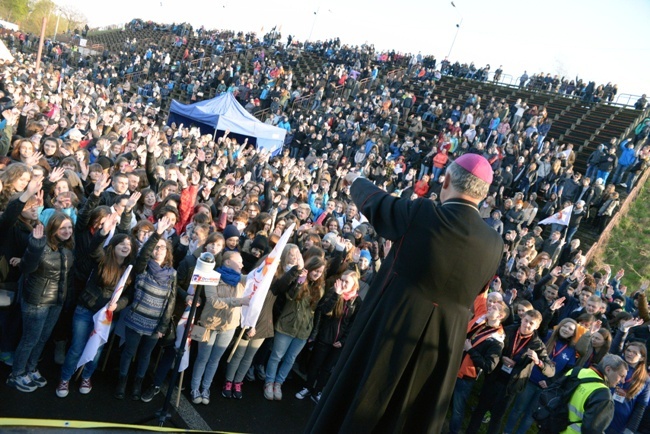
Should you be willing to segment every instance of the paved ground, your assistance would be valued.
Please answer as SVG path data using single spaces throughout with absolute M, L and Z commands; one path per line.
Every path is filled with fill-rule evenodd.
M 113 399 L 113 391 L 118 375 L 116 370 L 118 354 L 114 349 L 105 372 L 96 372 L 93 378 L 93 391 L 87 395 L 82 395 L 77 391 L 78 385 L 72 385 L 69 396 L 63 400 L 54 394 L 59 374 L 59 367 L 53 363 L 52 349 L 47 347 L 39 368 L 48 381 L 47 386 L 32 393 L 23 393 L 7 386 L 4 382 L 11 369 L 0 362 L 0 418 L 21 418 L 97 421 L 131 424 L 157 425 L 156 411 L 162 407 L 164 396 L 160 394 L 151 402 L 133 401 L 128 397 L 124 400 Z M 264 399 L 262 391 L 262 381 L 244 383 L 242 400 L 227 400 L 220 396 L 224 373 L 218 372 L 212 387 L 212 399 L 210 405 L 194 405 L 189 402 L 189 386 L 184 389 L 179 411 L 182 417 L 177 414 L 165 425 L 171 427 L 198 429 L 209 429 L 217 431 L 259 433 L 301 433 L 315 405 L 308 399 L 303 401 L 297 400 L 294 396 L 302 384 L 300 378 L 295 375 L 284 384 L 284 400 L 271 402 Z M 183 383 L 188 384 L 189 369 Z M 145 379 L 145 387 L 151 381 Z

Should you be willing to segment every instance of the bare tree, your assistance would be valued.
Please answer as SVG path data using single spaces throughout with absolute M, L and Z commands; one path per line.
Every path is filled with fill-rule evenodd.
M 61 15 L 65 20 L 67 24 L 66 31 L 72 29 L 79 29 L 85 25 L 88 21 L 87 17 L 79 10 L 75 7 L 70 5 L 66 5 L 59 8 Z

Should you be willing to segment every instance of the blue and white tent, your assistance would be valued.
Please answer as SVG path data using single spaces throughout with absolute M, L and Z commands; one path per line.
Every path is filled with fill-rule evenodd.
M 249 137 L 249 143 L 256 143 L 259 148 L 263 148 L 273 154 L 281 150 L 287 133 L 284 129 L 263 123 L 245 110 L 232 94 L 226 92 L 218 97 L 188 105 L 180 103 L 176 100 L 172 101 L 167 125 L 175 122 L 178 126 L 182 122 L 185 126 L 194 125 L 198 126 L 203 134 L 213 134 L 215 130 L 222 133 L 227 130 L 231 131 L 235 136 Z

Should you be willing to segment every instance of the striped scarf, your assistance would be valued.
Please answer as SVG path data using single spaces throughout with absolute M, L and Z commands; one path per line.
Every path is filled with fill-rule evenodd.
M 142 335 L 151 336 L 158 326 L 166 308 L 171 290 L 175 273 L 173 269 L 169 268 L 162 269 L 163 272 L 161 276 L 155 276 L 162 273 L 153 273 L 149 266 L 146 272 L 136 277 L 134 299 L 130 309 L 125 319 L 125 323 L 128 327 Z M 172 273 L 171 279 L 168 275 L 167 271 Z

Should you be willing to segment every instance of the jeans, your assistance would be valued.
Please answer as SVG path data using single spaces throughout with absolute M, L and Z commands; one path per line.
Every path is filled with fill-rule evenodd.
M 214 331 L 210 331 L 210 339 L 206 342 L 199 342 L 198 349 L 198 354 L 194 366 L 192 374 L 191 385 L 191 390 L 199 390 L 200 385 L 204 390 L 210 388 L 213 379 L 218 367 L 220 359 L 226 350 L 234 335 L 235 329 L 220 332 Z
M 603 183 L 606 184 L 607 184 L 607 179 L 609 175 L 610 172 L 609 172 L 598 170 L 597 174 L 597 178 L 603 179 Z
M 72 320 L 72 341 L 61 370 L 61 381 L 69 381 L 76 370 L 78 362 L 84 350 L 88 340 L 94 329 L 93 312 L 81 306 L 77 306 Z M 104 345 L 100 346 L 94 359 L 84 365 L 82 376 L 85 379 L 90 378 L 97 367 Z
M 245 340 L 241 339 L 237 348 L 230 362 L 228 363 L 226 373 L 226 381 L 229 381 L 239 383 L 243 382 L 245 376 L 253 361 L 255 355 L 264 342 L 264 339 L 255 339 Z
M 121 356 L 119 370 L 121 376 L 127 376 L 129 371 L 130 364 L 137 351 L 137 359 L 136 378 L 143 378 L 149 366 L 151 355 L 159 339 L 158 334 L 155 332 L 149 336 L 142 335 L 127 326 L 125 329 L 125 342 L 123 351 Z
M 593 183 L 596 179 L 598 172 L 598 166 L 596 165 L 588 165 L 586 173 L 586 177 L 590 178 L 591 182 Z
M 266 374 L 265 383 L 278 383 L 283 384 L 292 368 L 296 358 L 306 343 L 306 340 L 295 338 L 276 331 L 274 338 L 274 345 L 268 362 L 266 368 Z
M 569 226 L 567 230 L 566 239 L 566 243 L 570 243 L 573 237 L 576 233 L 578 229 L 578 226 Z
M 473 412 L 468 426 L 466 430 L 467 433 L 474 433 L 478 432 L 482 422 L 483 417 L 486 412 L 490 411 L 491 417 L 488 427 L 487 434 L 496 434 L 500 432 L 500 428 L 503 417 L 515 396 L 507 394 L 507 381 L 496 379 L 494 377 L 499 376 L 499 371 L 486 378 L 477 406 Z
M 22 300 L 21 305 L 23 324 L 23 333 L 15 353 L 12 370 L 13 376 L 21 376 L 29 372 L 36 370 L 38 362 L 45 345 L 53 330 L 63 306 L 38 305 L 34 305 Z
M 457 378 L 452 399 L 452 411 L 449 426 L 449 434 L 457 434 L 460 432 L 464 418 L 466 405 L 476 380 L 471 378 Z
M 425 165 L 426 164 L 421 164 L 419 177 L 418 180 L 421 180 L 423 176 L 429 173 L 429 166 Z
M 307 386 L 312 394 L 316 395 L 322 391 L 329 380 L 332 371 L 339 359 L 341 353 L 341 349 L 333 346 L 334 345 L 316 341 L 312 350 L 307 372 Z
M 629 194 L 632 190 L 637 179 L 639 174 L 639 172 L 635 173 L 630 172 L 626 183 L 627 185 L 627 193 Z
M 525 434 L 532 425 L 533 423 L 533 419 L 532 415 L 537 406 L 537 402 L 543 389 L 531 382 L 528 382 L 525 389 L 518 396 L 508 418 L 503 432 L 505 433 L 514 434 L 517 423 L 521 418 L 516 434 Z
M 619 164 L 616 168 L 612 179 L 612 183 L 617 185 L 624 175 L 625 171 L 627 170 L 629 166 L 627 166 Z
M 438 181 L 440 175 L 444 173 L 444 168 L 439 168 L 434 166 L 433 169 L 432 181 Z

